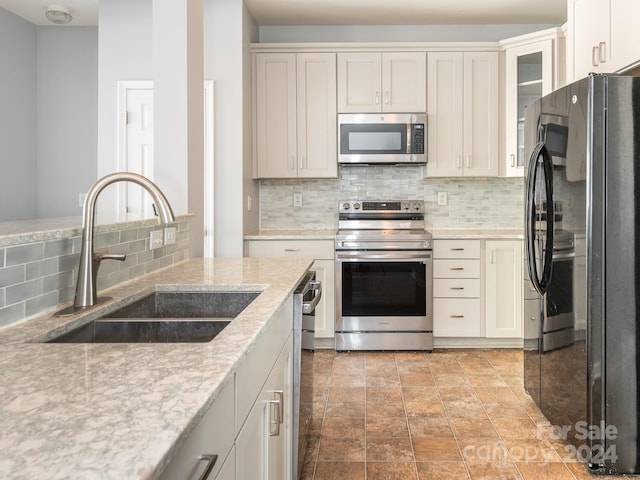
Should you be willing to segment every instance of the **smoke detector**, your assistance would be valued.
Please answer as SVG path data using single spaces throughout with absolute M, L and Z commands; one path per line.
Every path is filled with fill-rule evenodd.
M 49 5 L 45 13 L 47 19 L 54 24 L 63 25 L 70 23 L 72 19 L 72 16 L 68 8 L 60 5 Z

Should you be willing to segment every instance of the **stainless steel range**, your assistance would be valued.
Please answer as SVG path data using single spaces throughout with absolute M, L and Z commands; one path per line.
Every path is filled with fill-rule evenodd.
M 403 200 L 399 201 L 341 201 L 339 207 L 338 233 L 336 239 L 336 350 L 433 350 L 432 282 L 432 235 L 425 230 L 424 202 L 420 200 Z

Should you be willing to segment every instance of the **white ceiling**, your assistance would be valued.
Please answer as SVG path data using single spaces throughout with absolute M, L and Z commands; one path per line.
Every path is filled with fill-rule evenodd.
M 566 21 L 566 0 L 244 0 L 259 25 L 423 25 L 446 24 L 561 24 Z M 51 25 L 46 19 L 44 13 L 48 4 L 56 3 L 69 8 L 73 17 L 72 26 L 98 25 L 98 0 L 0 0 L 1 7 L 37 25 Z

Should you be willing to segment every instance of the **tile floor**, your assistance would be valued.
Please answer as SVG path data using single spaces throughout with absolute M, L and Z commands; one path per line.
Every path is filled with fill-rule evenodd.
M 301 480 L 377 480 L 470 479 L 571 480 L 617 478 L 589 475 L 584 466 L 569 456 L 562 442 L 550 437 L 549 424 L 523 387 L 522 351 L 513 349 L 468 350 L 437 350 L 433 352 L 360 352 L 338 353 L 323 349 L 303 359 L 313 364 L 313 381 L 302 387 L 312 414 Z

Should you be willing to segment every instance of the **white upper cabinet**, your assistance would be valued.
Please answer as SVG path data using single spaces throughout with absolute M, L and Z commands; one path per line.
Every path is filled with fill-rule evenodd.
M 347 52 L 338 54 L 338 112 L 343 113 L 409 112 L 426 112 L 426 52 Z
M 568 52 L 569 62 L 569 73 L 568 78 L 575 80 L 585 77 L 589 72 L 604 73 L 613 73 L 624 69 L 640 61 L 640 44 L 637 33 L 637 20 L 640 13 L 640 3 L 636 0 L 568 0 L 568 21 L 570 40 L 570 47 Z
M 337 123 L 336 100 L 336 53 L 321 53 L 263 53 L 255 55 L 254 87 L 255 91 L 254 116 L 255 139 L 254 160 L 256 178 L 337 178 Z
M 564 56 L 559 53 L 564 51 L 564 39 L 560 37 L 561 33 L 559 29 L 550 29 L 543 34 L 527 35 L 505 41 L 505 86 L 504 117 L 505 121 L 504 142 L 504 157 L 500 174 L 504 176 L 524 176 L 524 114 L 526 107 L 534 101 L 559 87 L 561 75 L 564 71 L 559 64 Z
M 428 151 L 427 177 L 454 177 L 463 176 L 482 177 L 498 175 L 499 149 L 499 61 L 497 52 L 429 52 L 428 57 Z

